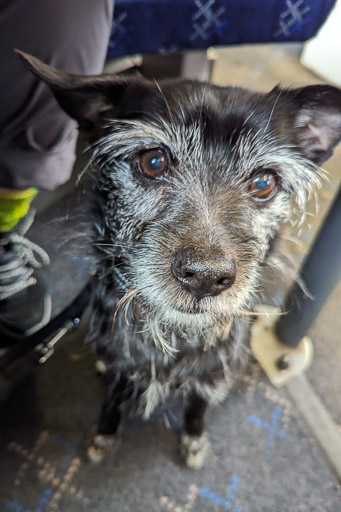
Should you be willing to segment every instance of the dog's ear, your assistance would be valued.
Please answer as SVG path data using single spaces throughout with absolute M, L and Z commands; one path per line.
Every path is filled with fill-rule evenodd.
M 328 85 L 314 85 L 296 89 L 282 90 L 276 88 L 273 92 L 283 94 L 284 98 L 289 99 L 290 103 L 288 106 L 294 114 L 294 135 L 301 150 L 306 157 L 318 164 L 321 164 L 331 156 L 333 148 L 340 142 L 341 136 L 341 90 L 336 87 Z
M 50 87 L 56 99 L 64 111 L 78 122 L 80 129 L 90 134 L 96 131 L 98 127 L 102 124 L 105 113 L 109 111 L 115 111 L 115 106 L 119 105 L 121 99 L 129 85 L 136 84 L 142 80 L 132 77 L 116 76 L 112 74 L 92 75 L 77 75 L 58 70 L 42 62 L 38 59 L 19 50 L 14 50 L 33 73 Z

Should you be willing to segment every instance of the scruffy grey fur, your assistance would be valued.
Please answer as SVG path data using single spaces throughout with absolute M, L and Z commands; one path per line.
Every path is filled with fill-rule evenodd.
M 264 95 L 240 88 L 220 87 L 193 81 L 150 82 L 139 77 L 78 77 L 54 70 L 31 57 L 26 57 L 29 65 L 37 75 L 48 83 L 63 108 L 79 122 L 80 128 L 89 138 L 93 157 L 97 208 L 95 244 L 98 251 L 98 272 L 93 301 L 90 337 L 96 344 L 99 357 L 106 368 L 110 403 L 124 377 L 129 396 L 135 396 L 139 412 L 146 418 L 174 393 L 189 401 L 195 396 L 199 404 L 218 403 L 225 398 L 232 375 L 245 356 L 250 326 L 250 314 L 261 290 L 264 268 L 270 263 L 273 246 L 282 224 L 290 218 L 292 196 L 302 210 L 313 185 L 317 183 L 319 164 L 328 157 L 341 135 L 341 92 L 331 86 L 315 86 L 289 90 L 277 88 Z M 172 272 L 172 257 L 185 248 L 192 248 L 209 258 L 229 258 L 235 262 L 236 273 L 234 283 L 220 294 L 197 299 L 181 285 Z M 149 179 L 142 175 L 136 163 L 138 156 L 147 149 L 162 148 L 170 163 L 169 173 L 159 179 Z M 183 434 L 182 451 L 189 466 L 198 468 L 202 461 L 195 450 L 206 445 L 202 427 Z M 255 173 L 270 169 L 278 177 L 274 196 L 262 201 L 256 198 L 250 188 Z

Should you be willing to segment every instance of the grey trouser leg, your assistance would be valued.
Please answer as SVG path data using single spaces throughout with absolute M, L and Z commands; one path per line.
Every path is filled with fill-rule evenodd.
M 114 0 L 0 0 L 0 62 L 1 66 L 0 81 L 0 187 L 20 189 L 34 186 L 40 189 L 52 190 L 69 179 L 75 158 L 75 148 L 77 133 L 75 122 L 69 119 L 61 110 L 48 88 L 33 76 L 14 53 L 12 48 L 18 48 L 39 58 L 52 66 L 74 73 L 95 74 L 102 72 L 111 30 Z

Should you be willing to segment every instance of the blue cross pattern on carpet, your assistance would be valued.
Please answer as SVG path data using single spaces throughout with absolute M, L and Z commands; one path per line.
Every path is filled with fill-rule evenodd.
M 283 408 L 279 406 L 275 406 L 272 414 L 271 423 L 266 422 L 262 420 L 258 417 L 254 415 L 248 415 L 248 421 L 253 424 L 266 430 L 268 433 L 266 441 L 267 447 L 266 451 L 267 455 L 271 455 L 273 449 L 275 438 L 284 438 L 291 442 L 295 443 L 297 442 L 291 435 L 287 434 L 284 430 L 280 428 L 280 425 L 283 414 Z
M 61 456 L 54 460 L 52 464 L 37 452 L 25 450 L 21 445 L 14 443 L 13 451 L 24 457 L 25 461 L 26 471 L 21 476 L 23 479 L 28 470 L 31 472 L 42 470 L 46 472 L 45 482 L 50 484 L 39 495 L 35 504 L 29 508 L 25 504 L 20 501 L 15 499 L 7 503 L 6 511 L 11 512 L 44 512 L 47 507 L 54 506 L 58 509 L 58 501 L 63 495 L 68 494 L 71 498 L 75 499 L 82 505 L 87 504 L 87 499 L 83 497 L 82 491 L 77 491 L 74 486 L 73 492 L 71 488 L 73 478 L 80 466 L 80 461 L 76 455 L 76 451 L 87 430 L 88 426 L 86 424 L 80 431 L 73 442 L 68 442 L 59 434 L 43 432 L 39 435 L 37 443 L 40 447 L 49 443 L 53 444 L 60 447 L 62 451 Z M 48 477 L 48 472 L 53 472 L 53 477 Z
M 88 503 L 88 499 L 84 497 L 80 490 L 78 493 L 70 488 L 71 479 L 78 470 L 80 463 L 76 456 L 76 450 L 88 427 L 83 427 L 73 442 L 68 442 L 61 436 L 55 433 L 43 432 L 36 444 L 40 446 L 48 442 L 58 446 L 62 449 L 61 456 L 55 461 L 56 465 L 53 479 L 46 478 L 45 483 L 49 484 L 37 498 L 36 503 L 29 508 L 19 501 L 15 500 L 9 501 L 6 508 L 7 512 L 43 512 L 55 502 L 58 508 L 58 502 L 63 494 L 67 494 L 84 505 Z M 160 503 L 170 511 L 184 512 L 190 509 L 194 502 L 198 498 L 209 501 L 223 510 L 234 512 L 250 512 L 238 506 L 238 489 L 241 479 L 235 474 L 230 477 L 228 490 L 224 498 L 207 487 L 191 486 L 188 496 L 188 506 L 182 507 L 172 502 L 166 497 L 161 498 Z M 264 421 L 254 414 L 248 415 L 248 422 L 267 431 L 266 446 L 266 454 L 271 455 L 276 438 L 282 438 L 294 443 L 298 442 L 281 428 L 283 413 L 283 408 L 277 405 L 273 409 L 270 422 Z M 21 449 L 20 445 L 14 443 L 14 450 L 32 464 L 40 464 L 40 468 L 48 467 L 48 462 L 43 459 L 36 450 L 34 457 L 30 459 L 30 452 Z M 34 470 L 26 463 L 27 469 Z M 20 477 L 24 477 L 24 472 Z
M 240 479 L 237 475 L 233 475 L 230 480 L 229 488 L 227 494 L 225 498 L 223 498 L 216 494 L 208 488 L 201 488 L 200 493 L 201 497 L 205 498 L 210 501 L 222 507 L 226 510 L 234 512 L 248 512 L 247 510 L 243 509 L 235 504 L 237 491 Z
M 42 494 L 38 501 L 37 505 L 33 510 L 31 509 L 27 509 L 20 503 L 16 501 L 11 501 L 8 505 L 8 510 L 14 512 L 42 512 L 44 511 L 46 506 L 50 500 L 52 495 L 53 495 L 53 490 L 51 489 L 46 489 Z

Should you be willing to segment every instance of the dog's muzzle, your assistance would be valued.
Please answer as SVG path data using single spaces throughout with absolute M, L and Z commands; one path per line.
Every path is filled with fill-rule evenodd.
M 199 301 L 205 297 L 216 296 L 231 287 L 235 281 L 236 275 L 236 266 L 233 257 L 228 258 L 221 253 L 207 254 L 195 248 L 188 247 L 180 250 L 173 254 L 171 266 L 172 273 L 176 280 L 181 284 L 183 288 Z

